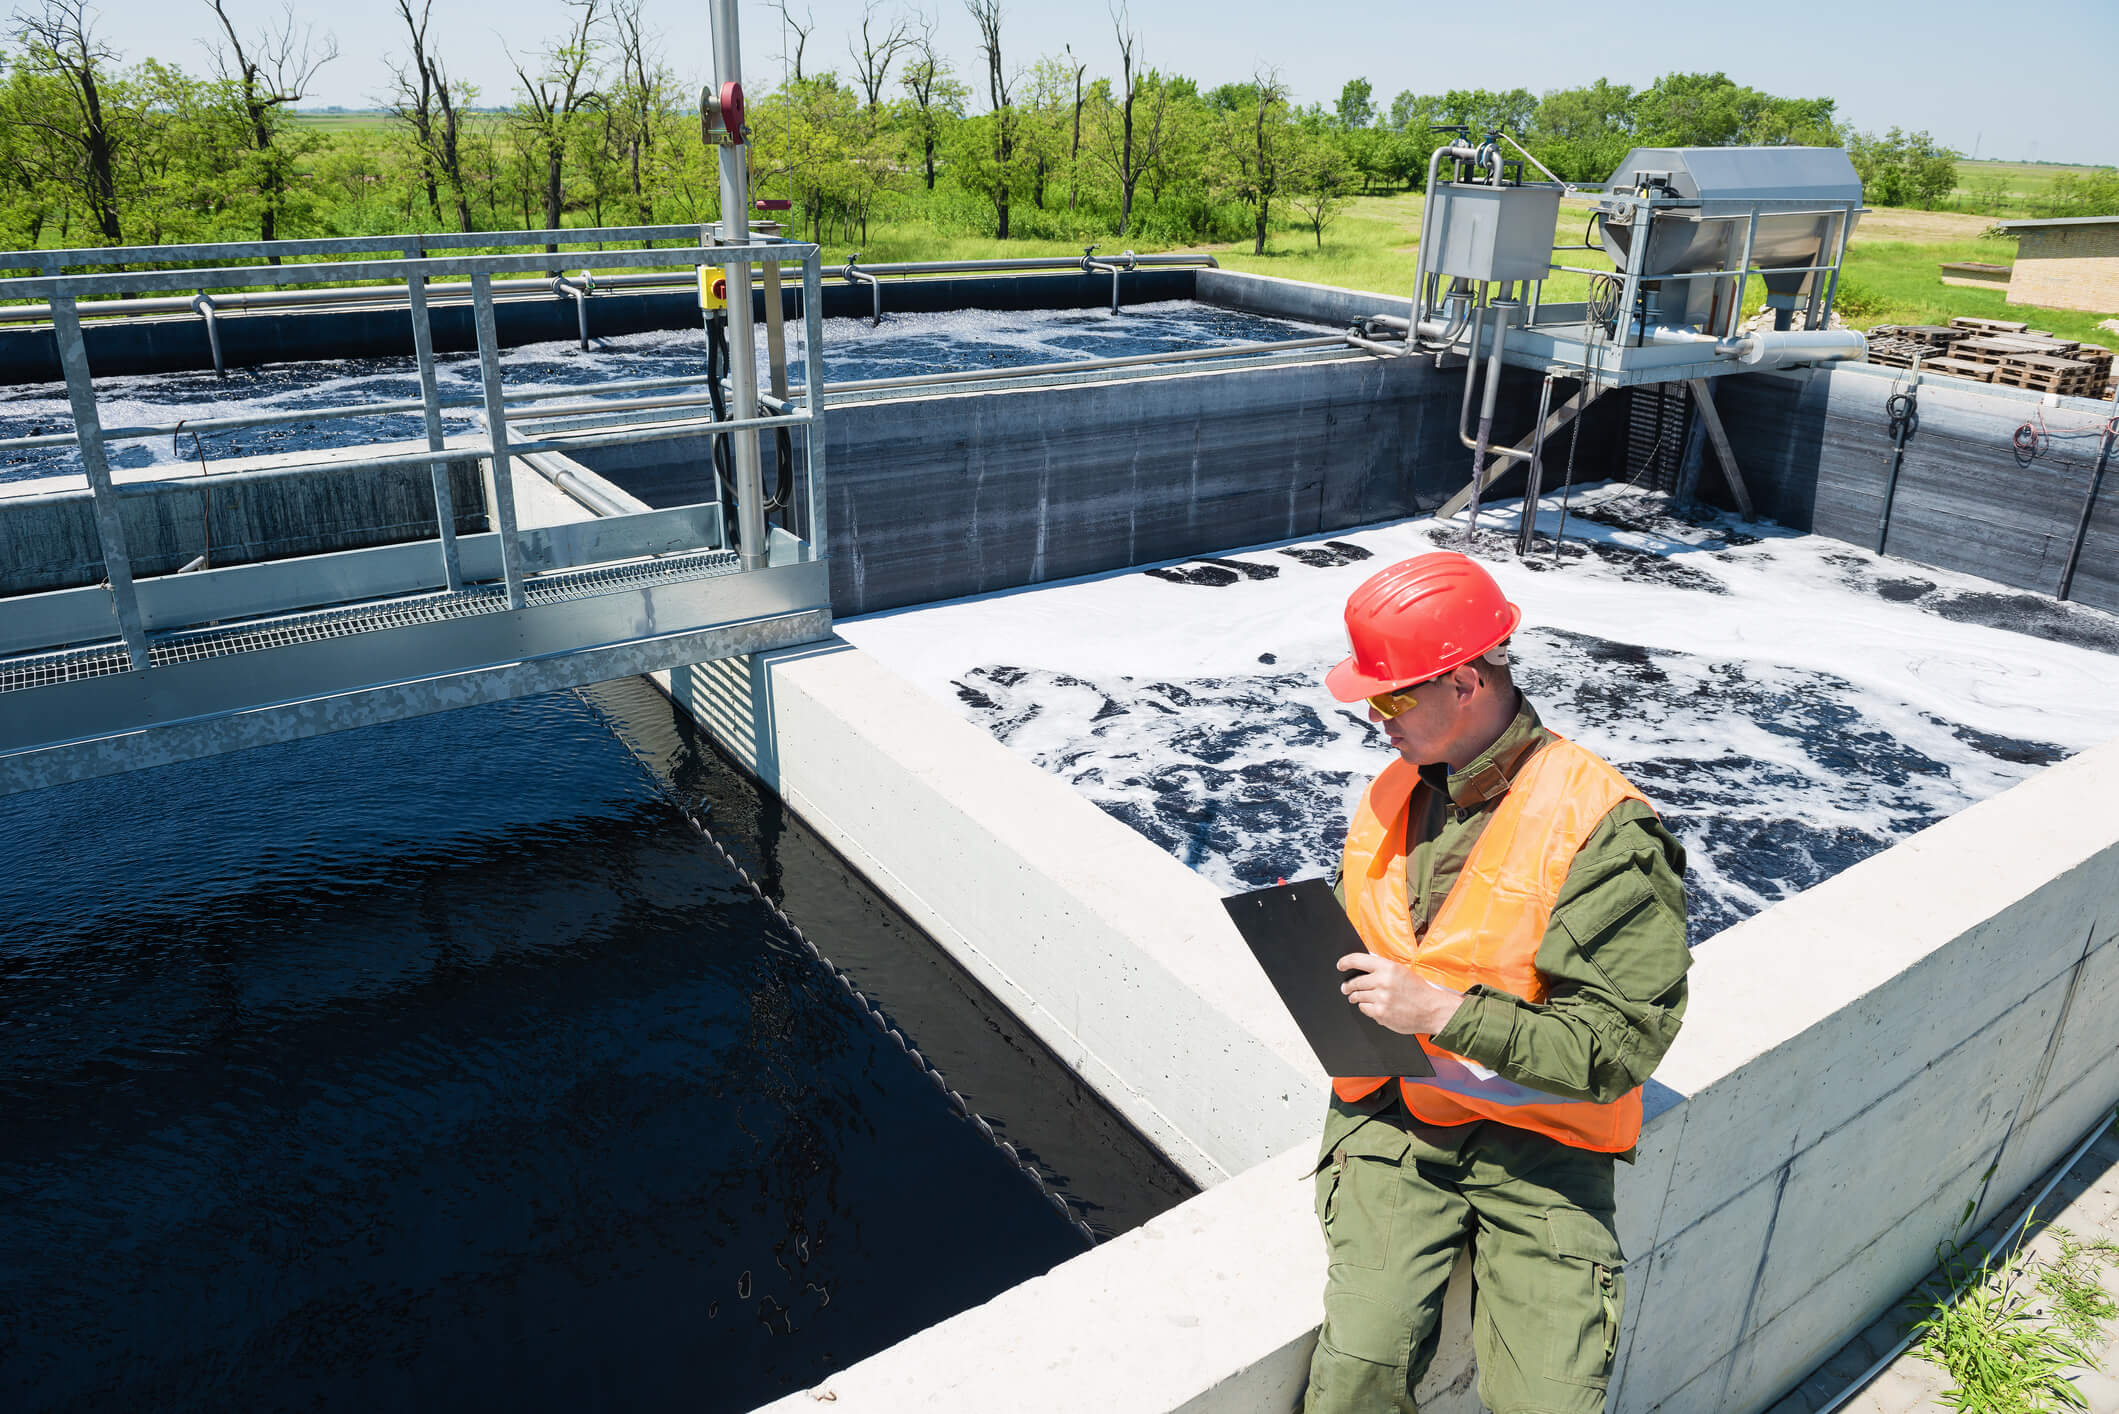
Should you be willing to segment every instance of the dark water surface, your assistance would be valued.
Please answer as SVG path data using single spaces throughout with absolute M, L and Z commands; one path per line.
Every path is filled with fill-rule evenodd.
M 700 746 L 659 695 L 638 681 L 419 719 L 0 800 L 0 1351 L 0 1406 L 9 1409 L 749 1409 L 1083 1251 L 1082 1236 L 944 1097 L 731 873 L 671 802 L 706 797 L 708 818 L 787 909 L 1101 1232 L 1127 1228 L 1184 1195 L 1187 1187 L 826 852 Z

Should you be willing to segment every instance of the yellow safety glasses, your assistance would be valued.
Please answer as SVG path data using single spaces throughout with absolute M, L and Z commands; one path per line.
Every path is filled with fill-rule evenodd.
M 1425 682 L 1413 684 L 1399 690 L 1368 696 L 1366 702 L 1386 720 L 1392 719 L 1416 706 L 1415 690 L 1425 687 L 1435 680 L 1431 679 Z

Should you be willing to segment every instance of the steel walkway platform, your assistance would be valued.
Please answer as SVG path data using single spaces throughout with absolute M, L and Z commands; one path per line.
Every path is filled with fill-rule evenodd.
M 526 429 L 543 399 L 564 398 L 567 412 L 625 409 L 628 384 L 606 383 L 584 404 L 581 391 L 511 393 L 501 385 L 490 285 L 492 273 L 555 263 L 545 254 L 235 267 L 233 259 L 330 255 L 329 243 L 256 243 L 186 252 L 213 267 L 0 280 L 0 296 L 49 299 L 87 487 L 0 500 L 1 543 L 93 541 L 103 580 L 0 596 L 0 794 L 821 639 L 830 635 L 829 576 L 821 554 L 823 495 L 820 329 L 816 247 L 778 242 L 725 245 L 690 227 L 691 246 L 559 255 L 570 269 L 802 260 L 806 386 L 793 397 L 704 425 L 729 443 L 784 429 L 799 450 L 788 505 L 767 505 L 752 454 L 735 456 L 734 505 L 726 509 L 711 465 L 701 470 L 712 501 L 637 513 L 587 500 L 575 520 L 527 528 L 517 525 L 512 460 L 563 449 Z M 250 283 L 278 286 L 381 277 L 405 282 L 429 436 L 418 451 L 371 446 L 262 459 L 217 477 L 196 468 L 114 486 L 80 332 L 80 296 Z M 173 499 L 301 478 L 397 475 L 431 476 L 432 533 L 421 539 L 137 576 L 125 531 L 167 519 Z M 469 274 L 476 304 L 486 436 L 444 438 L 421 285 L 439 274 Z M 567 447 L 701 436 L 697 412 L 570 435 Z M 670 238 L 671 228 L 478 234 L 497 246 Z M 467 514 L 453 503 L 451 467 L 479 471 L 484 529 L 459 534 Z M 705 378 L 651 380 L 708 401 Z M 311 411 L 311 418 L 380 416 L 384 406 Z M 46 435 L 0 441 L 0 448 L 50 444 Z M 161 428 L 121 428 L 110 439 L 164 434 Z

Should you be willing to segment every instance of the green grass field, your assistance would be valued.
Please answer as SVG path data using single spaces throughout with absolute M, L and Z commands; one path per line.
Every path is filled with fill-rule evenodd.
M 1953 315 L 2020 320 L 2063 337 L 2113 345 L 2119 336 L 2096 325 L 2119 311 L 2086 312 L 2007 304 L 2003 292 L 1943 285 L 1939 268 L 1941 262 L 1975 260 L 2008 265 L 2016 258 L 2013 239 L 1984 237 L 1984 217 L 1884 209 L 1867 213 L 1856 230 L 1845 271 L 1844 316 L 1858 328 L 1881 324 L 1944 323 Z M 1278 222 L 1266 255 L 1254 255 L 1249 242 L 1200 247 L 1227 268 L 1395 295 L 1409 295 L 1416 257 L 1422 199 L 1416 194 L 1356 198 L 1326 230 L 1321 250 L 1308 227 Z M 1063 241 L 1008 241 L 940 234 L 921 223 L 877 224 L 862 249 L 864 260 L 971 259 L 1040 254 L 1079 255 L 1079 245 Z M 1563 203 L 1554 244 L 1580 244 L 1589 207 L 1585 202 Z M 1587 277 L 1561 272 L 1545 283 L 1544 298 L 1558 303 L 1583 298 Z M 1590 268 L 1608 268 L 1601 254 L 1580 251 L 1555 258 Z M 853 250 L 845 243 L 826 241 L 826 264 L 842 263 Z M 1105 241 L 1107 252 L 1127 243 Z

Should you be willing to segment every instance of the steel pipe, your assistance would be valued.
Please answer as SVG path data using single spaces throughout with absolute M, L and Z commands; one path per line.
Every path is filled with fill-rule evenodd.
M 202 318 L 207 336 L 212 363 L 217 377 L 226 377 L 226 370 L 216 317 L 215 299 L 210 295 L 202 292 L 193 297 L 192 306 Z
M 880 327 L 882 315 L 881 281 L 875 276 L 857 267 L 859 253 L 855 252 L 840 272 L 849 283 L 864 284 L 870 289 L 873 303 L 872 327 Z

